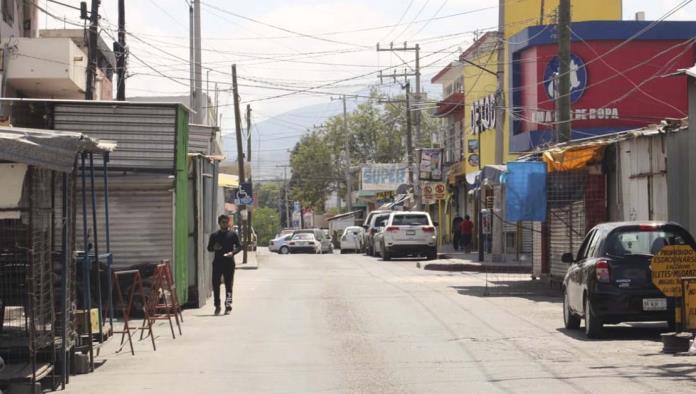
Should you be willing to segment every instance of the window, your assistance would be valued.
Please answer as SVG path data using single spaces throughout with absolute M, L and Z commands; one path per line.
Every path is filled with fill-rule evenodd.
M 682 235 L 673 232 L 656 229 L 644 231 L 634 230 L 618 230 L 613 232 L 607 239 L 605 250 L 605 254 L 610 257 L 623 257 L 629 255 L 647 255 L 652 256 L 658 253 L 664 246 L 671 245 L 684 245 L 688 243 Z
M 385 215 L 383 216 L 379 216 L 375 221 L 375 226 L 373 227 L 384 227 L 389 218 L 389 215 Z
M 3 20 L 8 24 L 12 26 L 15 18 L 15 0 L 2 0 L 2 8 Z
M 427 215 L 395 215 L 391 224 L 397 226 L 402 225 L 429 225 L 429 221 Z
M 588 257 L 592 257 L 596 256 L 596 254 L 600 241 L 603 237 L 603 233 L 602 235 L 598 229 L 595 236 L 591 241 L 588 247 L 587 256 Z
M 296 234 L 293 238 L 293 240 L 314 240 L 314 236 L 311 234 L 306 234 L 302 233 L 300 234 Z
M 586 258 L 590 243 L 592 242 L 595 237 L 597 233 L 597 231 L 595 230 L 588 234 L 582 244 L 578 252 L 576 259 L 576 261 L 580 261 Z

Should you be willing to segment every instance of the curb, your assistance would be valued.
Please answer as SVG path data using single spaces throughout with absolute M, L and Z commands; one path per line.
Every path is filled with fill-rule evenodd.
M 241 261 L 236 263 L 236 270 L 257 270 L 258 268 L 258 261 L 256 252 L 248 252 L 247 257 L 247 264 L 243 264 Z
M 522 266 L 498 265 L 490 265 L 475 263 L 440 263 L 418 262 L 415 266 L 424 270 L 451 272 L 481 272 L 510 273 L 531 273 L 531 267 Z

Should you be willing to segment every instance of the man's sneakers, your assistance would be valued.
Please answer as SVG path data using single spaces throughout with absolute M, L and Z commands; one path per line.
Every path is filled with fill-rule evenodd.
M 226 315 L 230 313 L 232 309 L 232 295 L 231 293 L 227 293 L 226 295 L 225 304 L 225 313 Z
M 216 306 L 214 312 L 214 313 L 216 316 L 220 314 L 221 310 L 221 307 L 220 306 Z

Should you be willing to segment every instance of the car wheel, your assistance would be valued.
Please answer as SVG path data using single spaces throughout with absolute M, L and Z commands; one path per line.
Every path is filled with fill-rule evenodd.
M 345 254 L 346 253 L 345 249 L 341 249 L 340 252 L 340 254 Z
M 385 261 L 389 261 L 391 260 L 391 256 L 389 252 L 386 248 L 383 248 L 382 251 L 382 260 Z
M 596 338 L 600 336 L 602 331 L 603 325 L 600 319 L 596 316 L 592 310 L 591 306 L 591 302 L 588 296 L 586 296 L 584 306 L 585 333 L 588 338 Z
M 566 291 L 564 291 L 563 314 L 564 321 L 564 325 L 566 329 L 578 329 L 580 326 L 580 317 L 574 314 L 571 310 L 569 305 L 568 296 Z
M 283 246 L 279 249 L 279 253 L 282 254 L 289 254 L 290 252 L 289 248 L 287 246 Z
M 437 258 L 437 250 L 436 248 L 432 248 L 426 255 L 426 259 L 429 260 L 436 260 Z

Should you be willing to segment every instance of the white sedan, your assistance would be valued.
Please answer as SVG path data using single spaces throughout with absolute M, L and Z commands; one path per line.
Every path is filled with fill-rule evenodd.
M 340 244 L 341 254 L 351 252 L 355 253 L 361 251 L 363 247 L 362 242 L 364 235 L 365 229 L 359 226 L 349 226 L 344 230 L 343 234 L 340 239 Z
M 292 238 L 292 234 L 287 235 L 282 235 L 274 239 L 269 242 L 269 251 L 284 254 L 289 254 L 289 249 L 287 245 L 288 241 Z

